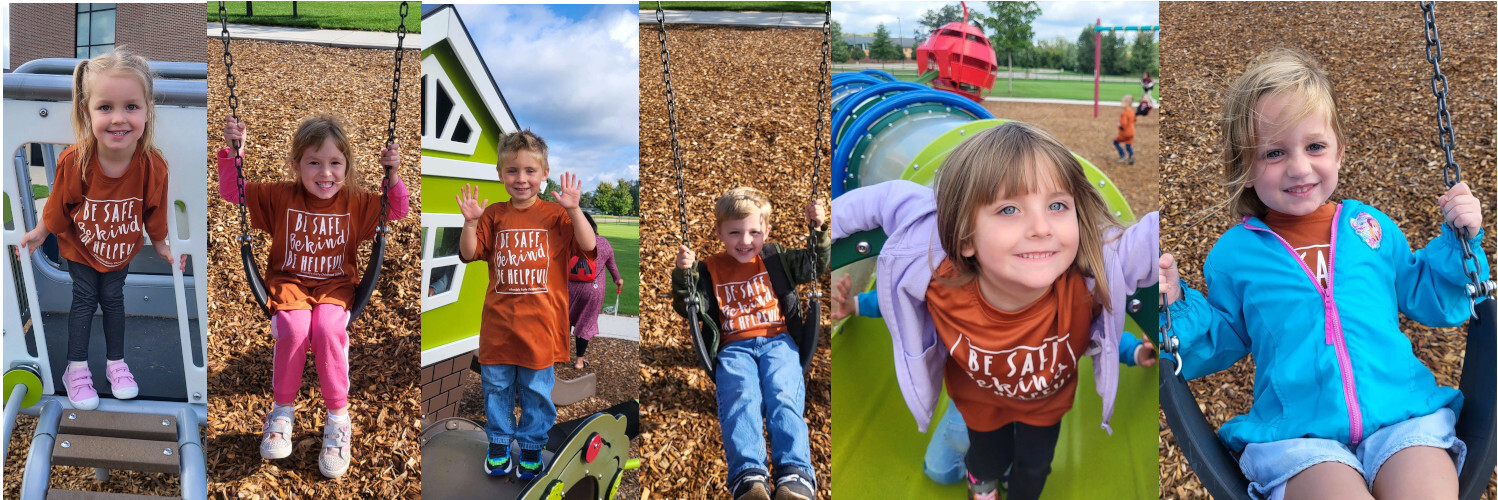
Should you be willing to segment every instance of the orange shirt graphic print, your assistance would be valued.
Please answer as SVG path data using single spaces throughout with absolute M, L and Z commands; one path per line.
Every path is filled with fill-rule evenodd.
M 782 324 L 783 320 L 766 272 L 761 272 L 744 281 L 715 284 L 715 294 L 719 302 L 724 322 L 724 332 L 730 334 L 755 329 L 765 329 Z
M 549 232 L 544 229 L 515 229 L 496 231 L 495 236 L 494 249 L 490 264 L 493 271 L 493 293 L 513 295 L 536 294 L 547 293 L 550 264 Z
M 142 198 L 136 197 L 113 200 L 96 200 L 84 196 L 84 202 L 78 206 L 73 216 L 78 232 L 79 240 L 100 263 L 111 268 L 122 266 L 133 257 L 142 241 L 141 211 L 142 207 Z
M 286 240 L 281 270 L 302 277 L 312 279 L 323 279 L 344 276 L 343 267 L 346 245 L 349 239 L 349 214 L 322 214 L 287 208 L 286 217 Z
M 1022 400 L 1035 400 L 1050 397 L 1060 390 L 1076 373 L 1075 367 L 1078 354 L 1073 349 L 1070 340 L 1071 334 L 1045 337 L 1039 345 L 1015 347 L 997 351 L 984 350 L 972 345 L 971 340 L 965 337 L 951 349 L 950 355 L 965 368 L 964 372 L 982 389 L 992 390 L 995 395 Z

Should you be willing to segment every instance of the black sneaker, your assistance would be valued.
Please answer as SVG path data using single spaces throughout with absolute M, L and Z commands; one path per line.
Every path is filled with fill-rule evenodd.
M 541 475 L 543 470 L 541 450 L 530 450 L 522 449 L 520 455 L 520 461 L 519 468 L 516 475 L 518 480 L 525 481 L 529 481 Z
M 775 480 L 775 500 L 812 500 L 816 498 L 815 476 L 796 467 L 777 467 L 778 471 Z
M 768 475 L 766 470 L 750 468 L 740 473 L 728 486 L 734 500 L 771 500 L 766 482 Z
M 488 454 L 484 464 L 486 474 L 493 476 L 501 476 L 508 475 L 513 470 L 514 464 L 511 458 L 508 444 L 489 443 L 488 448 Z
M 999 500 L 999 480 L 980 481 L 973 477 L 970 472 L 967 477 L 968 497 L 969 500 Z

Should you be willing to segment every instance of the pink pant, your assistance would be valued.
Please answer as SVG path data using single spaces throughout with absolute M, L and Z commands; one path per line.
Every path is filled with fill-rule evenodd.
M 346 407 L 349 388 L 348 363 L 349 338 L 346 327 L 350 312 L 339 305 L 318 304 L 311 310 L 290 310 L 277 312 L 272 321 L 272 334 L 276 339 L 274 355 L 273 392 L 275 403 L 288 406 L 294 403 L 301 386 L 306 351 L 310 345 L 315 357 L 324 403 L 329 410 L 337 410 Z

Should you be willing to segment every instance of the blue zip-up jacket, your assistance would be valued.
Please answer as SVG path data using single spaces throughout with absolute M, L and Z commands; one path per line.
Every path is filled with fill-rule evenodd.
M 1183 376 L 1190 380 L 1223 370 L 1250 353 L 1255 360 L 1254 403 L 1248 414 L 1233 418 L 1219 428 L 1219 435 L 1233 452 L 1241 452 L 1246 445 L 1302 437 L 1326 438 L 1352 445 L 1385 426 L 1432 413 L 1446 406 L 1459 414 L 1463 396 L 1456 389 L 1437 385 L 1432 373 L 1415 357 L 1409 339 L 1399 328 L 1399 313 L 1428 326 L 1460 326 L 1471 316 L 1459 238 L 1447 227 L 1423 249 L 1412 251 L 1402 231 L 1384 214 L 1355 200 L 1342 201 L 1333 220 L 1326 289 L 1322 289 L 1299 255 L 1261 220 L 1251 217 L 1226 232 L 1215 244 L 1202 268 L 1209 293 L 1206 297 L 1182 283 L 1183 299 L 1170 305 L 1173 333 L 1179 337 Z M 1490 273 L 1479 232 L 1467 242 L 1477 259 L 1480 276 Z

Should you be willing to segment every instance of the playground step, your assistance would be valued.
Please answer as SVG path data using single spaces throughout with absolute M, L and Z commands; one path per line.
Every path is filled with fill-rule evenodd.
M 59 425 L 59 433 L 92 436 L 175 442 L 178 438 L 176 418 L 172 416 L 97 411 L 69 410 L 63 413 Z
M 52 489 L 48 492 L 47 499 L 50 500 L 142 500 L 166 498 L 173 498 L 171 497 L 165 497 L 119 493 L 84 491 Z
M 115 470 L 130 470 L 177 474 L 179 470 L 178 444 L 174 441 L 157 441 L 71 434 L 57 434 L 53 452 L 53 465 L 63 465 L 93 467 Z

